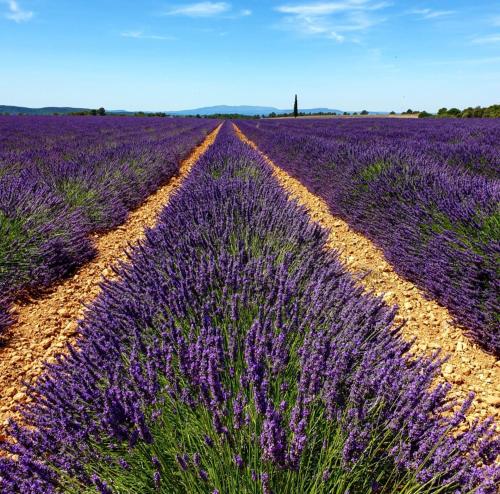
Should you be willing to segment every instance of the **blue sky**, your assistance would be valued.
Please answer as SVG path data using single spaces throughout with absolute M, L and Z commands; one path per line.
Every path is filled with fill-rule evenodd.
M 0 0 L 0 103 L 27 106 L 104 106 L 109 109 L 172 110 L 219 104 L 251 104 L 291 108 L 293 94 L 298 93 L 300 107 L 327 107 L 345 110 L 403 110 L 409 108 L 435 111 L 438 107 L 487 105 L 500 102 L 500 2 L 489 0 L 395 1 L 375 0 L 296 0 L 270 1 L 256 0 L 220 1 L 104 0 L 100 1 Z

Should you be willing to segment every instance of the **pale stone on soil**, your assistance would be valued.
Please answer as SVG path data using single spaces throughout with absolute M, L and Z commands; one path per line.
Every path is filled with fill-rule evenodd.
M 443 370 L 447 380 L 453 381 L 457 399 L 464 399 L 471 391 L 475 391 L 479 399 L 476 404 L 481 416 L 494 415 L 497 421 L 500 417 L 500 406 L 496 397 L 500 392 L 500 362 L 464 337 L 464 329 L 454 323 L 448 310 L 432 300 L 428 300 L 416 286 L 398 275 L 386 260 L 381 250 L 363 236 L 353 231 L 348 224 L 331 214 L 327 204 L 320 198 L 308 191 L 306 187 L 272 162 L 267 156 L 263 156 L 273 170 L 276 178 L 289 194 L 291 199 L 306 207 L 314 221 L 328 229 L 330 233 L 328 246 L 338 251 L 341 262 L 354 274 L 369 273 L 369 275 L 361 278 L 359 282 L 364 288 L 375 293 L 385 293 L 384 300 L 399 307 L 396 322 L 409 321 L 402 329 L 402 336 L 410 340 L 416 338 L 415 345 L 417 349 L 428 353 L 441 348 L 449 359 Z M 236 128 L 237 133 L 242 140 L 258 150 L 257 146 L 249 140 Z M 486 370 L 490 373 L 486 379 Z M 487 399 L 496 407 L 491 406 Z
M 213 142 L 220 129 L 219 125 L 191 154 L 181 165 L 178 174 L 151 196 L 137 209 L 131 212 L 125 224 L 112 231 L 102 234 L 91 235 L 98 253 L 96 258 L 82 267 L 75 275 L 62 281 L 44 294 L 25 302 L 20 302 L 13 308 L 17 314 L 17 321 L 5 333 L 5 343 L 0 349 L 0 423 L 4 428 L 10 417 L 19 419 L 19 414 L 13 411 L 13 405 L 26 401 L 24 381 L 34 382 L 42 370 L 44 362 L 54 362 L 56 357 L 74 338 L 78 320 L 82 319 L 85 311 L 84 305 L 91 303 L 100 291 L 99 284 L 103 277 L 111 277 L 115 276 L 111 268 L 116 262 L 128 260 L 125 253 L 129 245 L 135 244 L 143 237 L 145 228 L 154 226 L 160 213 L 168 202 L 172 194 L 180 185 L 198 159 Z

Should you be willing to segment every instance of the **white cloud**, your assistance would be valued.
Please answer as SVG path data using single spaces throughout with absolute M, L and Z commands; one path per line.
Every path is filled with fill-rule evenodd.
M 377 10 L 388 5 L 388 2 L 373 3 L 368 0 L 346 0 L 348 1 L 334 2 L 322 2 L 293 5 L 284 5 L 276 8 L 276 11 L 287 14 L 292 14 L 300 16 L 322 16 L 334 14 L 339 12 L 343 12 L 357 10 Z
M 231 10 L 231 4 L 224 2 L 218 2 L 204 1 L 183 6 L 174 7 L 163 13 L 166 15 L 176 15 L 194 17 L 207 17 L 214 16 L 228 12 Z
M 346 11 L 347 4 L 335 3 L 315 3 L 317 4 L 289 5 L 284 5 L 276 8 L 276 11 L 287 14 L 291 14 L 299 16 L 322 16 L 332 14 L 336 12 L 342 11 Z
M 451 15 L 456 13 L 456 11 L 448 10 L 433 10 L 429 8 L 425 8 L 421 9 L 416 9 L 409 11 L 409 14 L 417 15 L 422 19 L 433 19 L 437 18 Z
M 171 16 L 203 17 L 209 17 L 222 16 L 227 19 L 235 19 L 252 15 L 252 10 L 245 8 L 238 11 L 234 11 L 232 4 L 225 2 L 218 2 L 204 1 L 182 6 L 173 7 L 163 12 L 162 15 Z
M 223 15 L 224 20 L 225 19 L 239 19 L 239 18 L 251 16 L 253 12 L 249 9 L 242 9 L 236 12 L 230 12 L 228 13 Z
M 140 39 L 163 40 L 175 40 L 176 38 L 172 36 L 168 36 L 149 34 L 145 34 L 144 32 L 140 31 L 126 31 L 119 34 L 123 37 L 136 39 Z
M 3 3 L 7 3 L 8 7 L 8 12 L 4 14 L 7 19 L 17 22 L 17 23 L 24 22 L 31 20 L 34 14 L 33 11 L 23 10 L 19 4 L 16 0 L 9 0 Z
M 489 44 L 500 43 L 500 33 L 496 34 L 495 34 L 484 36 L 474 38 L 472 41 L 473 44 Z
M 375 2 L 371 0 L 344 0 L 331 2 L 314 2 L 310 3 L 281 5 L 274 10 L 285 15 L 280 27 L 294 31 L 304 36 L 312 36 L 328 38 L 340 42 L 347 40 L 352 41 L 357 41 L 347 36 L 348 33 L 365 31 L 372 26 L 385 20 L 373 12 L 381 10 L 389 6 L 389 2 Z

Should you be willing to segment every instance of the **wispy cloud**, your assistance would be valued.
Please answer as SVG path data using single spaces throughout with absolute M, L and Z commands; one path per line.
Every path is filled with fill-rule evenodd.
M 456 11 L 450 10 L 435 10 L 428 8 L 423 8 L 421 9 L 414 9 L 409 11 L 408 13 L 414 15 L 418 16 L 420 19 L 425 20 L 433 19 L 452 15 L 456 13 Z
M 287 4 L 279 6 L 274 10 L 284 15 L 283 21 L 280 27 L 297 32 L 302 35 L 322 37 L 341 42 L 349 39 L 349 33 L 365 31 L 372 26 L 384 21 L 383 17 L 374 13 L 387 7 L 391 4 L 385 1 L 377 2 L 370 0 L 342 0 L 330 2 L 311 2 L 299 4 Z
M 172 7 L 163 12 L 162 15 L 169 16 L 206 17 L 222 17 L 226 19 L 235 19 L 252 15 L 252 10 L 247 8 L 237 10 L 233 8 L 232 4 L 225 2 L 218 2 L 204 1 L 185 5 Z
M 473 39 L 472 38 L 472 43 L 475 44 L 489 44 L 500 43 L 500 33 L 496 33 L 498 34 L 494 34 L 483 36 L 477 37 Z
M 123 37 L 128 38 L 139 39 L 162 40 L 167 40 L 171 41 L 177 39 L 173 36 L 168 36 L 151 34 L 147 34 L 142 31 L 136 30 L 138 31 L 126 31 L 119 34 Z
M 224 2 L 218 2 L 204 1 L 182 6 L 173 7 L 164 12 L 164 15 L 198 17 L 210 17 L 226 13 L 231 10 L 231 4 Z
M 16 0 L 10 0 L 3 2 L 7 4 L 8 8 L 8 12 L 4 13 L 6 18 L 15 22 L 19 23 L 28 21 L 32 19 L 34 15 L 34 12 L 23 9 Z
M 334 14 L 340 12 L 352 11 L 375 10 L 385 7 L 389 4 L 386 2 L 373 3 L 368 0 L 346 0 L 348 1 L 311 3 L 295 5 L 283 5 L 275 9 L 279 12 L 304 16 L 322 16 Z
M 222 15 L 221 17 L 225 19 L 239 19 L 239 18 L 251 16 L 253 12 L 249 9 L 242 9 L 238 11 L 235 11 L 232 10 Z

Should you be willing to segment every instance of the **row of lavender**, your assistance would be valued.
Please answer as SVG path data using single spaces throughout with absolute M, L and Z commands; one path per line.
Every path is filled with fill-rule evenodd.
M 180 161 L 215 125 L 214 121 L 187 119 L 80 118 L 76 117 L 0 117 L 0 330 L 8 324 L 7 299 L 23 290 L 46 286 L 91 258 L 96 253 L 87 235 L 92 232 L 110 229 L 122 223 L 130 210 L 139 204 L 160 185 L 177 173 Z
M 499 313 L 500 273 L 500 121 L 400 120 L 376 119 L 356 120 L 317 120 L 240 122 L 240 127 L 269 157 L 326 201 L 333 213 L 343 218 L 354 228 L 367 236 L 384 251 L 386 257 L 399 273 L 416 283 L 431 296 L 450 309 L 457 321 L 467 328 L 469 335 L 488 351 L 500 355 Z
M 489 422 L 474 425 L 467 433 L 455 435 L 468 404 L 459 413 L 443 415 L 452 405 L 447 398 L 448 385 L 431 387 L 440 365 L 437 355 L 429 359 L 412 355 L 393 324 L 394 311 L 356 286 L 329 249 L 324 249 L 328 234 L 310 221 L 305 211 L 289 200 L 257 153 L 237 139 L 228 123 L 162 214 L 158 225 L 132 253 L 130 264 L 121 267 L 121 281 L 108 282 L 80 325 L 80 345 L 50 368 L 31 392 L 34 401 L 25 412 L 25 426 L 11 425 L 16 444 L 3 444 L 15 459 L 0 459 L 1 492 L 30 494 L 71 493 L 159 493 L 256 494 L 285 493 L 459 493 L 494 494 L 500 471 L 494 464 L 499 452 L 498 436 Z

